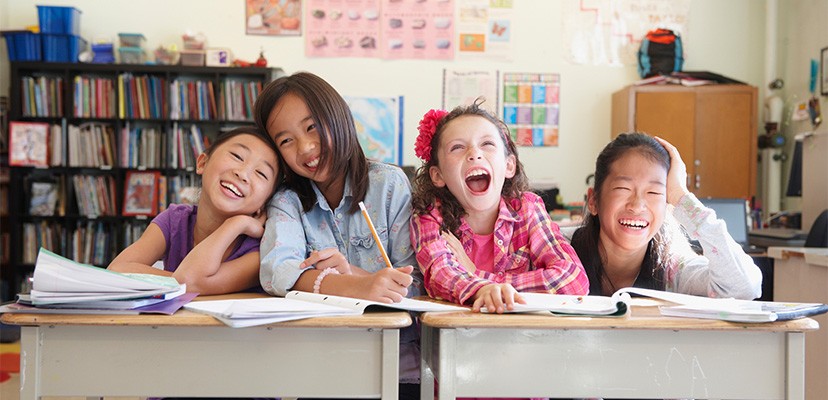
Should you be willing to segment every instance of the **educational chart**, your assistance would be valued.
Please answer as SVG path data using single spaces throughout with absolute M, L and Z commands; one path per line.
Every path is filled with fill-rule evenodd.
M 560 103 L 559 99 L 560 91 L 560 74 L 548 73 L 503 73 L 503 119 L 509 128 L 514 139 L 519 146 L 558 146 Z
M 246 34 L 251 35 L 292 36 L 301 35 L 301 11 L 302 9 L 300 0 L 246 0 Z
M 367 158 L 391 164 L 402 165 L 402 121 L 403 97 L 366 97 L 344 96 L 346 101 L 351 109 L 359 140 Z
M 380 26 L 380 0 L 307 0 L 305 5 L 306 15 L 305 51 L 307 57 L 379 57 L 378 49 Z
M 512 53 L 512 43 L 511 36 L 513 17 L 513 0 L 457 0 L 458 4 L 458 47 L 457 52 L 460 59 L 469 60 L 482 59 L 504 61 L 511 61 Z
M 569 61 L 576 64 L 597 65 L 632 65 L 637 63 L 637 53 L 642 39 L 648 31 L 657 28 L 666 28 L 678 33 L 683 37 L 683 43 L 693 42 L 687 39 L 690 0 L 563 0 L 562 5 L 563 19 L 563 42 L 567 47 L 566 56 Z
M 481 106 L 497 116 L 499 108 L 499 95 L 498 93 L 499 75 L 498 71 L 476 71 L 472 70 L 466 71 L 458 70 L 444 69 L 443 74 L 443 90 L 442 109 L 449 110 L 460 105 L 471 105 L 476 99 L 481 98 L 485 100 Z
M 454 30 L 453 22 L 454 10 L 454 0 L 439 0 L 427 2 L 415 1 L 403 1 L 385 0 L 382 7 L 382 18 L 381 41 L 382 57 L 386 59 L 453 59 L 455 46 L 453 42 Z

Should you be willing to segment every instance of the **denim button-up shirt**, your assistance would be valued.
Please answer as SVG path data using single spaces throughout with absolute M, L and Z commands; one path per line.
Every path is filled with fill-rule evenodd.
M 260 278 L 263 288 L 269 293 L 283 297 L 293 287 L 301 274 L 312 266 L 301 270 L 298 265 L 309 256 L 312 251 L 335 247 L 348 259 L 349 263 L 372 273 L 387 267 L 368 225 L 361 213 L 348 213 L 353 201 L 350 183 L 346 181 L 343 198 L 336 208 L 332 209 L 316 185 L 311 183 L 318 200 L 307 213 L 303 212 L 301 202 L 297 194 L 290 190 L 281 190 L 272 198 L 268 208 L 268 218 L 260 246 L 261 262 Z M 399 168 L 381 163 L 369 162 L 369 184 L 364 202 L 372 221 L 394 267 L 415 266 L 414 282 L 408 296 L 419 296 L 423 278 L 416 267 L 416 262 L 409 235 L 409 224 L 411 213 L 411 192 L 409 180 Z

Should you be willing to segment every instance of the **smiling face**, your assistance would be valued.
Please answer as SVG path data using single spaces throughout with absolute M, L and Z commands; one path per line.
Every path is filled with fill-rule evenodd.
M 277 180 L 278 165 L 276 153 L 258 137 L 250 134 L 239 134 L 218 145 L 210 155 L 202 154 L 197 158 L 197 172 L 202 175 L 202 190 L 201 201 L 205 201 L 217 211 L 226 215 L 252 215 L 261 209 L 273 193 Z
M 616 254 L 629 254 L 646 251 L 649 242 L 661 228 L 666 213 L 666 188 L 667 170 L 659 163 L 635 150 L 631 150 L 614 161 L 606 178 L 601 185 L 600 194 L 590 189 L 588 196 L 588 205 L 591 213 L 598 216 L 600 221 L 600 240 L 603 247 L 607 252 L 619 252 Z
M 465 115 L 448 122 L 440 134 L 438 146 L 436 151 L 437 165 L 430 167 L 429 173 L 435 186 L 447 188 L 463 207 L 467 214 L 473 217 L 477 214 L 497 213 L 505 179 L 514 178 L 516 167 L 516 156 L 506 154 L 505 144 L 500 131 L 493 123 L 481 116 Z
M 327 168 L 323 168 L 321 163 L 322 155 L 322 146 L 317 125 L 307 105 L 303 99 L 292 93 L 287 93 L 278 100 L 267 120 L 267 132 L 273 138 L 282 157 L 289 168 L 298 175 L 319 183 L 328 182 L 329 174 Z

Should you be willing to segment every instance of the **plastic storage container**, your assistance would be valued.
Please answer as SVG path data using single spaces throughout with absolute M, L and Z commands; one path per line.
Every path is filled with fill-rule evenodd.
M 143 34 L 135 33 L 118 33 L 121 48 L 122 47 L 143 47 L 144 41 L 145 43 L 145 38 Z
M 107 42 L 105 43 L 95 43 L 91 44 L 91 49 L 94 55 L 92 62 L 95 63 L 114 63 L 115 61 L 113 46 L 113 44 Z
M 125 64 L 141 64 L 145 63 L 146 59 L 145 51 L 139 47 L 121 47 L 118 49 L 120 57 L 120 63 Z
M 86 41 L 78 36 L 62 34 L 46 34 L 40 33 L 42 43 L 43 57 L 43 61 L 52 62 L 57 62 L 74 63 L 78 62 L 78 55 L 86 48 Z
M 186 66 L 205 66 L 205 51 L 201 50 L 181 50 L 180 55 L 181 65 Z
M 39 35 L 30 31 L 23 31 L 3 31 L 2 34 L 6 41 L 8 53 L 9 61 L 13 62 L 18 61 L 41 61 L 41 41 Z
M 55 34 L 59 34 L 80 35 L 80 17 L 81 11 L 73 7 L 47 6 L 37 5 L 38 13 L 40 33 Z

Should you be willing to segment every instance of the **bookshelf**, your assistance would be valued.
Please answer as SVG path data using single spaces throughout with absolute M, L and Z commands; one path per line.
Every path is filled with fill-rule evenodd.
M 181 201 L 182 188 L 199 186 L 199 178 L 194 171 L 195 159 L 202 148 L 221 131 L 253 122 L 252 105 L 263 85 L 284 73 L 280 69 L 111 64 L 74 64 L 27 62 L 12 62 L 10 66 L 10 96 L 9 121 L 48 124 L 48 167 L 10 166 L 8 213 L 4 230 L 10 234 L 9 260 L 2 272 L 2 279 L 9 288 L 8 296 L 14 296 L 31 272 L 38 248 L 42 246 L 76 261 L 103 266 L 141 234 L 153 216 L 124 212 L 124 196 L 127 177 L 142 171 L 156 175 L 157 204 L 152 208 L 161 212 L 168 204 Z

